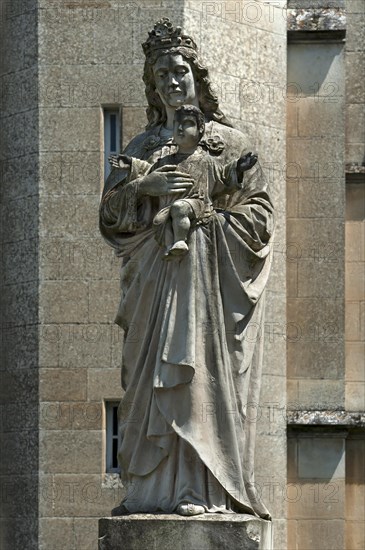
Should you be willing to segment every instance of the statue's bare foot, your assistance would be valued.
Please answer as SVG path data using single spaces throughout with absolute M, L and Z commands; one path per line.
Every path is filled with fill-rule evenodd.
M 188 253 L 189 249 L 189 248 L 186 242 L 182 240 L 175 242 L 167 251 L 164 256 L 164 259 L 168 261 L 176 258 L 180 258 Z
M 182 503 L 184 504 L 180 504 L 177 508 L 177 512 L 179 515 L 186 516 L 193 516 L 203 514 L 205 513 L 205 509 L 203 506 L 190 503 Z

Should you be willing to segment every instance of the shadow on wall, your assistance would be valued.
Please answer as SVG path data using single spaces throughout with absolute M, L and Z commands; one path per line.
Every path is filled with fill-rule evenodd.
M 343 62 L 342 58 L 344 50 L 344 45 L 340 43 L 331 44 L 309 43 L 302 44 L 292 44 L 288 50 L 288 65 L 290 68 L 289 80 L 288 84 L 290 90 L 290 85 L 297 90 L 298 95 L 313 97 L 320 96 L 327 96 L 328 102 L 336 101 L 336 97 L 344 95 L 344 80 L 341 76 L 343 69 Z

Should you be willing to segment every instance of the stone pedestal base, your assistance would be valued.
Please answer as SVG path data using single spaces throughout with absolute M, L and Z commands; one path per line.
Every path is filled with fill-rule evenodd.
M 225 547 L 231 550 L 272 550 L 272 523 L 249 515 L 241 514 L 207 514 L 188 518 L 177 515 L 167 515 L 138 514 L 121 517 L 103 518 L 99 520 L 99 550 L 148 550 L 152 549 L 175 550 L 220 550 Z

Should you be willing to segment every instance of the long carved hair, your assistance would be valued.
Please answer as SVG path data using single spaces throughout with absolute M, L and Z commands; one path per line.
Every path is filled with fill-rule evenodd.
M 232 125 L 219 108 L 218 97 L 214 92 L 209 78 L 208 69 L 198 61 L 196 50 L 184 47 L 174 47 L 164 50 L 159 50 L 148 57 L 145 62 L 144 69 L 143 80 L 145 84 L 145 92 L 148 103 L 146 111 L 148 122 L 146 129 L 151 128 L 159 124 L 163 124 L 167 119 L 165 107 L 160 98 L 156 90 L 155 81 L 153 71 L 153 66 L 159 57 L 163 55 L 171 54 L 175 55 L 180 54 L 190 64 L 197 86 L 199 106 L 207 121 L 213 120 L 227 126 L 232 127 Z

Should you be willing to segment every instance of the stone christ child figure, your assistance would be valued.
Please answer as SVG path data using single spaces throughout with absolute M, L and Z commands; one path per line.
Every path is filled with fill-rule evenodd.
M 106 182 L 100 207 L 100 228 L 104 237 L 122 259 L 121 276 L 122 293 L 116 319 L 124 331 L 122 366 L 122 383 L 125 393 L 118 410 L 118 458 L 126 496 L 112 514 L 145 513 L 177 513 L 185 516 L 209 513 L 245 513 L 267 518 L 271 516 L 256 491 L 254 469 L 255 423 L 247 420 L 249 403 L 259 403 L 262 356 L 262 338 L 255 342 L 247 336 L 250 325 L 261 326 L 264 306 L 264 292 L 270 269 L 270 250 L 274 227 L 273 208 L 264 174 L 245 136 L 233 127 L 220 109 L 209 79 L 207 68 L 199 61 L 195 41 L 165 18 L 156 23 L 143 47 L 146 58 L 143 77 L 148 105 L 146 131 L 136 136 L 122 154 L 145 163 L 145 172 L 141 171 L 137 162 L 114 166 Z M 175 114 L 179 107 L 192 105 L 203 113 L 198 125 L 194 114 L 185 130 L 180 132 Z M 165 261 L 161 246 L 166 247 L 168 255 L 179 240 L 188 245 L 188 253 L 176 254 L 180 261 Z M 197 127 L 202 137 L 197 147 L 194 143 Z M 184 202 L 187 207 L 183 215 L 176 201 Z M 191 131 L 190 147 L 183 142 Z M 129 337 L 132 330 L 138 337 Z
M 189 249 L 187 242 L 192 223 L 205 219 L 213 213 L 212 202 L 213 197 L 223 193 L 232 193 L 241 188 L 244 171 L 250 169 L 257 161 L 257 156 L 247 153 L 236 162 L 230 163 L 224 167 L 213 157 L 198 149 L 198 145 L 205 132 L 205 117 L 198 107 L 188 105 L 179 107 L 175 111 L 173 130 L 173 138 L 178 147 L 177 153 L 163 159 L 162 165 L 178 162 L 185 164 L 188 173 L 192 176 L 196 176 L 194 185 L 183 198 L 174 200 L 169 209 L 169 215 L 172 221 L 173 238 L 174 242 L 167 250 L 165 254 L 165 259 L 172 259 L 185 255 Z M 154 219 L 154 225 L 158 226 L 164 218 L 164 209 Z M 201 181 L 200 175 L 203 169 L 204 173 Z M 234 176 L 230 177 L 234 169 Z M 156 166 L 160 165 L 157 161 Z

